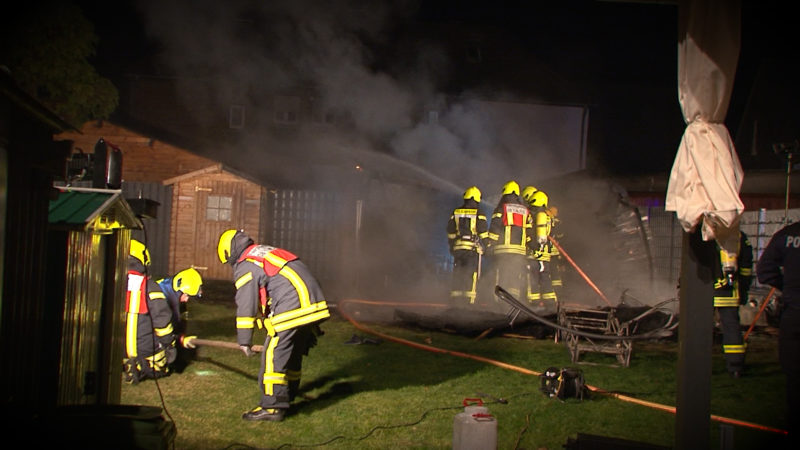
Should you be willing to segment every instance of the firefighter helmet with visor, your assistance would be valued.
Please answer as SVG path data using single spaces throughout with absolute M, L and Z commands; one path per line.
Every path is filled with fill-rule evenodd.
M 464 199 L 473 199 L 477 202 L 480 203 L 481 199 L 481 193 L 479 189 L 475 186 L 470 186 L 472 187 L 467 188 L 463 196 Z
M 217 249 L 218 253 L 219 260 L 224 264 L 230 260 L 231 254 L 232 241 L 236 234 L 239 230 L 234 229 L 230 229 L 223 232 L 220 236 Z
M 548 207 L 548 197 L 546 193 L 542 191 L 536 191 L 532 196 L 531 204 L 536 207 Z
M 502 194 L 505 195 L 511 194 L 520 195 L 520 189 L 519 184 L 515 181 L 511 181 L 507 182 L 503 187 Z
M 195 268 L 189 268 L 179 272 L 173 277 L 172 284 L 173 289 L 177 292 L 179 291 L 190 296 L 200 296 L 202 292 L 201 289 L 203 283 L 201 274 Z
M 522 197 L 526 202 L 531 203 L 533 196 L 534 193 L 538 191 L 537 187 L 531 186 L 530 185 L 525 187 L 522 191 Z
M 130 256 L 135 258 L 145 266 L 149 266 L 151 262 L 150 255 L 148 250 L 144 244 L 137 240 L 131 238 L 130 247 Z

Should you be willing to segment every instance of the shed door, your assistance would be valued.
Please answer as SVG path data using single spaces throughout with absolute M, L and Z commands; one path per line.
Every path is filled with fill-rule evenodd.
M 245 211 L 243 207 L 244 201 L 243 190 L 240 183 L 220 181 L 200 181 L 197 185 L 197 203 L 195 227 L 194 255 L 195 267 L 200 271 L 204 278 L 210 279 L 229 280 L 232 275 L 230 266 L 221 264 L 217 255 L 217 244 L 219 236 L 226 230 L 233 228 L 243 228 Z

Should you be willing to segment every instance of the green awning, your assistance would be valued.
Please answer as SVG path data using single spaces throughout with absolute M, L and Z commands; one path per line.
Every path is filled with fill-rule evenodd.
M 54 226 L 75 229 L 91 230 L 99 233 L 110 232 L 116 228 L 142 229 L 142 223 L 122 196 L 120 190 L 80 188 L 57 187 L 60 191 L 57 198 L 51 201 L 49 205 L 49 223 Z

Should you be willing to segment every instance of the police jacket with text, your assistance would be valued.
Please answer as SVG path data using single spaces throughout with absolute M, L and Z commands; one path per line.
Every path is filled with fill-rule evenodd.
M 787 305 L 800 306 L 800 222 L 785 227 L 774 234 L 758 261 L 757 266 L 757 277 L 759 282 L 774 287 L 782 292 L 782 300 Z

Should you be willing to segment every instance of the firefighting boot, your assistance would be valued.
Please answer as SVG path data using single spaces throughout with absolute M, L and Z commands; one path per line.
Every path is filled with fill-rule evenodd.
M 282 421 L 284 417 L 285 413 L 284 409 L 263 408 L 259 406 L 247 412 L 242 415 L 242 419 L 249 421 Z

